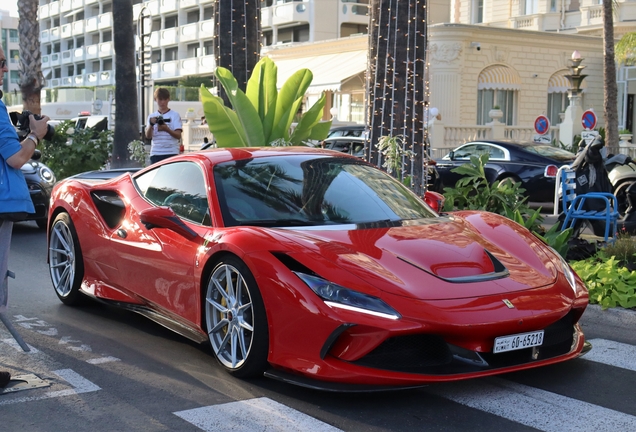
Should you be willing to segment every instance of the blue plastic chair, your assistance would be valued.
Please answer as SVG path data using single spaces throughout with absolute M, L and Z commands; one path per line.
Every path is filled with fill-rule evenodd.
M 583 194 L 577 195 L 576 190 L 576 179 L 575 172 L 567 166 L 560 169 L 561 174 L 560 176 L 563 210 L 565 213 L 565 218 L 563 224 L 563 230 L 573 226 L 577 220 L 601 220 L 605 221 L 605 227 L 604 238 L 605 242 L 614 241 L 617 230 L 617 221 L 619 216 L 618 209 L 618 202 L 616 197 L 613 193 L 597 192 L 590 192 Z M 591 210 L 585 209 L 585 205 L 586 201 L 602 202 L 598 210 Z

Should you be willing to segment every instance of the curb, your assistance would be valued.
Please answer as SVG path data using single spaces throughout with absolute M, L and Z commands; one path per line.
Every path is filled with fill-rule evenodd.
M 601 306 L 596 304 L 589 304 L 586 309 L 582 317 L 585 321 L 613 326 L 616 327 L 631 327 L 636 329 L 636 310 L 632 309 L 626 309 L 618 307 L 616 308 L 609 308 L 605 310 L 602 310 Z

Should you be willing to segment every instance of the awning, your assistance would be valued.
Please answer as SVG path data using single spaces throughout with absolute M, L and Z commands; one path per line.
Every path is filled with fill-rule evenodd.
M 487 89 L 510 90 L 519 90 L 521 86 L 521 79 L 516 71 L 506 66 L 500 65 L 494 65 L 486 68 L 481 72 L 478 78 L 478 90 Z
M 342 84 L 350 78 L 367 70 L 367 50 L 364 51 L 355 51 L 290 59 L 274 59 L 277 69 L 277 84 L 279 89 L 293 73 L 303 68 L 309 69 L 313 74 L 313 79 L 307 93 L 313 94 L 317 94 L 323 91 L 339 91 Z
M 566 77 L 570 72 L 566 70 L 562 70 L 553 74 L 550 78 L 548 84 L 548 93 L 566 93 L 570 90 L 571 86 L 568 79 Z M 581 89 L 585 89 L 587 85 L 585 81 L 581 85 Z

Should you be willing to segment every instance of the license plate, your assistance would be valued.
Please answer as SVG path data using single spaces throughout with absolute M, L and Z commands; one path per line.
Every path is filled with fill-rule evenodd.
M 498 353 L 517 350 L 542 345 L 544 334 L 544 330 L 532 332 L 496 338 L 493 350 L 493 353 Z

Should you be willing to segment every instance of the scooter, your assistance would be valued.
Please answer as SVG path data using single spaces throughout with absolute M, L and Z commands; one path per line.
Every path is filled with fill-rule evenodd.
M 629 205 L 628 200 L 628 195 L 627 191 L 632 185 L 636 183 L 636 162 L 626 155 L 622 154 L 618 154 L 610 157 L 605 161 L 605 165 L 608 172 L 608 176 L 613 188 L 614 193 L 617 198 L 619 206 L 619 214 L 624 217 Z M 636 201 L 633 202 L 636 206 Z

